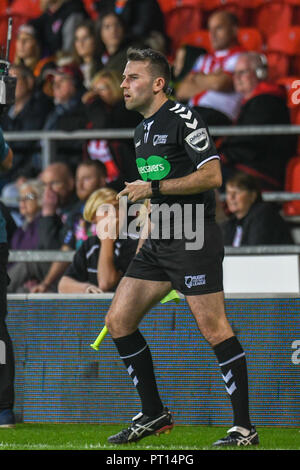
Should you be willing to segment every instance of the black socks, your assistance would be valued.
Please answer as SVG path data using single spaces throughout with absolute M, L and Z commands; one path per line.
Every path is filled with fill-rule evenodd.
M 144 338 L 138 329 L 133 334 L 119 338 L 113 339 L 120 355 L 126 367 L 128 372 L 131 377 L 140 397 L 142 405 L 142 412 L 146 415 L 151 417 L 157 415 L 163 410 L 163 406 L 159 396 L 154 374 L 152 358 L 150 350 Z
M 220 343 L 213 348 L 219 363 L 221 370 L 223 379 L 225 383 L 225 387 L 230 397 L 232 405 L 234 417 L 234 425 L 243 427 L 250 430 L 251 426 L 249 414 L 248 395 L 248 383 L 247 368 L 245 354 L 237 338 L 234 336 Z

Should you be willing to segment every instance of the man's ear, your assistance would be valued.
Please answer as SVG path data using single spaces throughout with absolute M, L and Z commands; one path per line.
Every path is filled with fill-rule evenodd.
M 164 89 L 165 85 L 165 81 L 163 77 L 157 77 L 154 81 L 153 86 L 153 90 L 156 94 L 157 93 Z

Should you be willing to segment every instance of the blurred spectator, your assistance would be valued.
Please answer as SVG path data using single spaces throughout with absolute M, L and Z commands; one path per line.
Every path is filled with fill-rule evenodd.
M 172 67 L 172 71 L 173 81 L 175 89 L 181 81 L 190 73 L 193 66 L 197 58 L 202 55 L 206 54 L 206 50 L 202 48 L 184 44 L 177 48 L 175 55 Z
M 78 249 L 82 243 L 84 241 L 90 236 L 95 234 L 95 226 L 92 225 L 83 218 L 83 213 L 86 202 L 91 194 L 98 189 L 105 187 L 106 183 L 106 168 L 104 164 L 97 160 L 87 160 L 78 165 L 75 177 L 76 193 L 79 200 L 69 214 L 64 227 L 64 233 L 62 239 L 63 244 L 61 249 L 65 250 L 70 249 Z
M 42 54 L 44 56 L 49 56 L 53 55 L 60 50 L 72 52 L 72 45 L 75 29 L 78 23 L 88 16 L 80 0 L 41 0 L 42 8 L 44 12 L 41 16 L 28 22 L 36 29 L 38 35 L 41 39 L 42 47 L 43 47 Z
M 236 17 L 231 13 L 227 11 L 217 11 L 210 16 L 208 22 L 208 28 L 210 33 L 211 43 L 214 50 L 212 54 L 201 55 L 196 61 L 191 71 L 178 86 L 176 92 L 176 96 L 179 101 L 188 102 L 190 106 L 195 107 L 200 113 L 207 125 L 226 125 L 231 123 L 237 117 L 240 105 L 240 95 L 234 91 L 232 76 L 236 62 L 243 49 L 238 44 L 237 39 L 238 23 Z
M 69 167 L 63 163 L 52 163 L 41 173 L 41 180 L 44 186 L 41 216 L 38 221 L 38 244 L 37 249 L 42 250 L 52 250 L 59 249 L 62 244 L 63 227 L 69 213 L 76 203 L 77 199 L 74 190 L 75 184 L 74 177 Z M 57 289 L 57 283 L 61 275 L 65 270 L 68 263 L 28 262 L 21 265 L 18 271 L 18 292 L 55 292 Z M 12 283 L 9 287 L 9 292 L 14 292 L 15 287 Z
M 48 116 L 44 126 L 44 130 L 50 130 L 71 131 L 85 129 L 86 125 L 86 120 L 85 107 L 80 99 L 85 90 L 83 86 L 83 77 L 79 67 L 73 64 L 63 66 L 59 67 L 51 72 L 53 76 L 53 95 L 55 106 L 52 112 Z M 82 159 L 82 150 L 83 142 L 79 140 L 65 140 L 56 143 L 55 161 L 64 161 L 75 168 Z
M 293 240 L 289 230 L 288 226 L 274 205 L 262 201 L 260 189 L 256 179 L 252 176 L 241 173 L 237 173 L 226 182 L 226 201 L 228 209 L 232 215 L 228 221 L 221 225 L 223 232 L 224 244 L 236 247 L 248 245 L 266 245 L 293 244 Z
M 22 64 L 29 68 L 34 72 L 41 58 L 41 47 L 35 30 L 33 26 L 25 24 L 21 25 L 18 31 L 16 42 L 16 47 L 14 61 L 15 65 Z
M 41 212 L 43 191 L 43 183 L 39 180 L 29 180 L 20 186 L 19 209 L 23 219 L 23 226 L 17 228 L 12 237 L 10 244 L 10 249 L 15 250 L 32 250 L 37 249 L 39 243 L 38 232 L 38 226 Z M 31 283 L 30 279 L 26 281 L 24 287 L 24 277 L 21 275 L 24 271 L 25 262 L 17 262 L 9 266 L 8 273 L 11 283 L 10 281 L 9 292 L 19 292 L 30 288 Z
M 62 244 L 62 231 L 68 216 L 78 201 L 75 191 L 75 180 L 70 168 L 68 165 L 61 162 L 57 162 L 49 165 L 41 174 L 41 179 L 45 188 L 43 197 L 42 214 L 39 225 L 39 249 L 59 249 Z
M 109 12 L 102 15 L 98 21 L 96 28 L 98 38 L 100 38 L 101 58 L 102 65 L 107 69 L 112 69 L 122 75 L 127 61 L 127 48 L 133 45 L 137 46 L 143 43 L 139 40 L 134 40 L 127 35 L 126 27 L 121 17 L 117 13 Z
M 19 191 L 19 211 L 23 220 L 23 225 L 16 230 L 13 236 L 9 247 L 16 250 L 29 249 L 36 249 L 38 245 L 38 224 L 41 213 L 43 193 L 44 188 L 43 183 L 39 180 L 28 180 L 21 185 Z
M 91 81 L 97 71 L 98 71 L 103 67 L 100 58 L 100 54 L 99 41 L 96 37 L 94 21 L 86 20 L 76 27 L 74 35 L 74 54 L 73 52 L 74 62 L 79 66 L 84 78 L 84 86 L 88 89 L 91 85 Z
M 116 199 L 117 192 L 109 188 L 104 188 L 98 190 L 91 195 L 85 206 L 84 217 L 88 222 L 96 224 L 106 219 L 110 224 L 110 237 L 106 236 L 98 230 L 98 235 L 87 238 L 76 253 L 72 263 L 67 269 L 59 284 L 58 289 L 60 293 L 98 293 L 110 291 L 114 291 L 121 278 L 126 271 L 128 266 L 136 251 L 137 245 L 137 238 L 132 238 L 128 233 L 126 238 L 119 239 L 119 216 L 122 217 L 119 213 L 118 203 Z M 100 208 L 102 215 L 99 215 Z
M 283 188 L 286 163 L 296 152 L 297 135 L 276 135 L 244 135 L 227 137 L 221 145 L 218 152 L 222 153 L 224 182 L 235 169 L 253 175 L 260 180 L 262 190 L 277 190 Z M 234 76 L 234 84 L 236 91 L 243 96 L 242 106 L 236 124 L 241 126 L 290 124 L 289 111 L 286 102 L 285 90 L 279 86 L 267 81 L 267 65 L 265 57 L 255 52 L 249 52 L 241 55 L 236 64 Z
M 10 75 L 17 77 L 17 82 L 15 96 L 15 103 L 9 108 L 7 113 L 0 118 L 0 124 L 4 131 L 17 131 L 42 130 L 47 115 L 53 107 L 51 100 L 43 94 L 35 90 L 35 80 L 32 71 L 24 65 L 12 65 L 9 71 Z M 0 180 L 0 189 L 5 184 L 13 180 L 20 169 L 31 168 L 36 168 L 40 163 L 38 159 L 34 160 L 34 154 L 39 155 L 39 148 L 37 143 L 33 141 L 12 141 L 11 147 L 14 153 L 13 166 Z
M 95 2 L 95 7 L 100 14 L 100 18 L 106 11 L 114 11 L 121 16 L 130 35 L 133 36 L 145 38 L 155 31 L 164 34 L 164 17 L 157 0 L 126 0 L 122 1 L 114 0 L 99 0 Z
M 125 108 L 122 91 L 120 87 L 121 80 L 117 74 L 112 70 L 102 70 L 96 74 L 92 82 L 92 89 L 83 96 L 83 100 L 86 104 L 86 111 L 88 119 L 88 127 L 91 129 L 102 129 L 107 128 L 112 129 L 129 128 L 135 128 L 141 120 L 141 116 L 136 111 L 129 111 Z M 109 140 L 101 139 L 93 139 L 88 142 L 87 149 L 89 157 L 95 160 L 100 160 L 105 164 L 107 172 L 107 183 L 116 190 L 120 190 L 124 185 L 124 181 L 133 181 L 139 178 L 135 161 L 135 152 L 132 139 Z

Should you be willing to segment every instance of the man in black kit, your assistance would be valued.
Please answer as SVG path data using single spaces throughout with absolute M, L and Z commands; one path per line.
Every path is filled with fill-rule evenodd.
M 109 442 L 118 444 L 136 441 L 146 436 L 171 430 L 174 424 L 170 411 L 161 402 L 156 383 L 150 350 L 138 327 L 144 315 L 173 288 L 184 294 L 201 333 L 215 352 L 233 408 L 234 422 L 226 437 L 217 441 L 213 445 L 258 445 L 258 436 L 250 421 L 248 405 L 248 381 L 245 354 L 225 315 L 222 275 L 223 246 L 221 233 L 215 221 L 215 208 L 214 189 L 221 186 L 222 180 L 219 158 L 212 140 L 202 119 L 198 114 L 187 107 L 169 100 L 166 94 L 169 80 L 169 64 L 163 55 L 150 49 L 129 49 L 122 85 L 126 107 L 140 112 L 145 118 L 136 129 L 134 139 L 137 156 L 137 166 L 142 179 L 130 183 L 119 193 L 118 197 L 127 196 L 131 202 L 151 198 L 151 223 L 162 222 L 159 239 L 151 232 L 140 248 L 120 283 L 106 317 L 106 325 L 141 399 L 142 410 L 132 421 L 131 426 L 108 438 Z M 182 216 L 183 224 L 178 223 L 178 211 L 174 216 L 169 212 L 170 237 L 164 237 L 164 213 L 160 212 L 163 202 L 169 208 L 176 203 L 194 224 L 204 226 L 204 242 L 201 248 L 188 245 L 190 238 L 185 232 L 178 237 L 179 228 L 185 228 L 190 220 Z M 196 220 L 197 206 L 204 207 L 204 220 Z

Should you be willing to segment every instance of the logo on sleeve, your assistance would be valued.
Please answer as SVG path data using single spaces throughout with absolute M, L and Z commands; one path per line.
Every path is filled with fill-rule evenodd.
M 171 167 L 170 163 L 166 159 L 159 156 L 152 155 L 146 160 L 143 158 L 137 158 L 136 162 L 138 170 L 141 176 L 144 181 L 151 180 L 160 180 L 169 174 Z
M 185 139 L 188 145 L 196 151 L 198 152 L 202 152 L 208 148 L 210 144 L 210 141 L 208 133 L 206 129 L 204 128 L 199 128 L 201 129 L 197 129 L 188 135 Z

